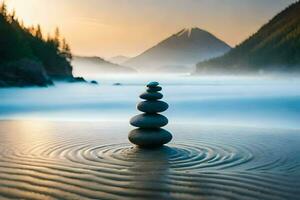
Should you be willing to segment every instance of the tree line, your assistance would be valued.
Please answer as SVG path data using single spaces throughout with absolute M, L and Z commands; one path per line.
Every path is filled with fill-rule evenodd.
M 15 11 L 9 12 L 8 13 L 7 6 L 4 1 L 0 6 L 0 67 L 6 64 L 26 59 L 36 62 L 41 63 L 45 69 L 49 77 L 55 78 L 72 77 L 72 67 L 70 63 L 72 59 L 72 55 L 70 47 L 65 38 L 62 37 L 58 28 L 57 27 L 53 35 L 49 34 L 46 36 L 44 35 L 40 25 L 34 26 L 26 27 L 23 22 L 16 17 Z

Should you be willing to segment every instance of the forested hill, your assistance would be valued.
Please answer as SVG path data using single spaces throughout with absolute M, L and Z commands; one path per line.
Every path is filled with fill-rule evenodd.
M 300 71 L 300 0 L 287 8 L 276 16 L 268 23 L 261 28 L 258 32 L 223 56 L 204 62 L 197 64 L 197 73 L 228 73 L 251 72 L 267 72 L 265 71 L 274 72 L 291 72 Z
M 42 33 L 40 26 L 32 27 L 25 27 L 16 17 L 14 12 L 10 13 L 7 12 L 6 5 L 3 3 L 0 7 L 0 86 L 28 86 L 32 85 L 45 86 L 51 84 L 53 79 L 66 79 L 73 80 L 72 69 L 70 62 L 72 57 L 69 46 L 64 39 L 61 39 L 58 28 L 53 36 L 45 37 Z

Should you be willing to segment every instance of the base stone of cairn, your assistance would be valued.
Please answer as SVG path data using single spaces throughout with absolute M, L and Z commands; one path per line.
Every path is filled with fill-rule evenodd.
M 168 119 L 164 116 L 159 113 L 166 111 L 169 107 L 167 103 L 160 100 L 164 96 L 159 92 L 163 89 L 160 87 L 158 82 L 150 82 L 147 86 L 147 91 L 139 96 L 146 101 L 141 102 L 137 105 L 137 109 L 144 113 L 134 117 L 130 120 L 130 124 L 139 128 L 134 130 L 129 133 L 129 140 L 134 144 L 142 148 L 154 148 L 162 146 L 168 143 L 172 140 L 172 134 L 169 132 L 161 128 L 168 124 Z

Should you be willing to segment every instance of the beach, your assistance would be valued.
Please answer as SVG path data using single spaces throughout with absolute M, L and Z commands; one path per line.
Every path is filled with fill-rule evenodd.
M 117 126 L 111 123 L 89 122 L 4 121 L 0 121 L 0 128 L 1 141 L 0 150 L 0 186 L 1 198 L 56 199 L 181 199 L 293 199 L 299 198 L 300 176 L 300 163 L 299 152 L 300 136 L 298 130 L 276 129 L 263 129 L 244 127 L 206 126 L 200 126 L 188 124 L 175 124 L 169 127 L 175 137 L 169 145 L 160 149 L 152 150 L 143 150 L 132 146 L 127 140 L 127 133 L 131 128 L 125 123 L 120 122 Z

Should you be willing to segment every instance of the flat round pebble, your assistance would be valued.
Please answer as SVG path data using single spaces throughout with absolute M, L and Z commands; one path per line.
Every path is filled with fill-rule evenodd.
M 162 146 L 165 144 L 166 144 L 172 140 L 172 134 L 169 132 L 163 129 L 135 129 L 130 132 L 128 138 L 130 142 L 143 148 L 153 148 Z
M 147 84 L 148 89 L 149 88 L 156 87 L 160 84 L 157 82 L 151 82 Z
M 157 92 L 152 93 L 146 92 L 140 95 L 141 100 L 142 99 L 147 100 L 158 100 L 163 98 L 163 95 L 161 93 Z
M 141 128 L 159 128 L 167 125 L 168 124 L 168 120 L 165 116 L 158 114 L 141 114 L 134 117 L 130 120 L 130 124 L 133 126 Z
M 152 93 L 161 91 L 162 89 L 162 87 L 158 86 L 157 87 L 153 87 L 146 89 L 148 90 L 146 91 L 151 93 L 152 91 Z
M 166 102 L 160 101 L 142 101 L 144 102 L 140 102 L 137 106 L 137 109 L 140 111 L 147 113 L 153 113 L 151 114 L 163 112 L 167 110 L 169 106 L 168 105 Z

